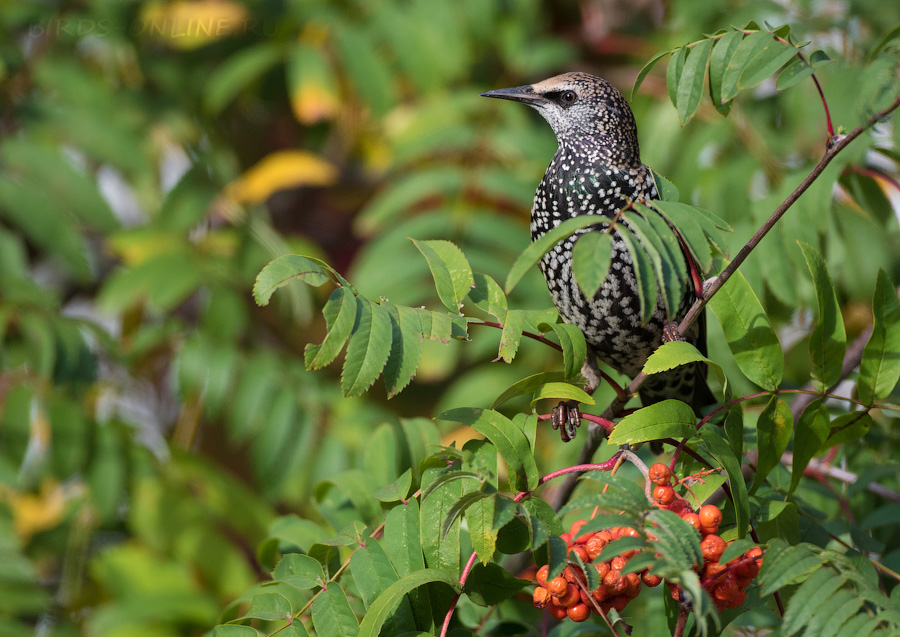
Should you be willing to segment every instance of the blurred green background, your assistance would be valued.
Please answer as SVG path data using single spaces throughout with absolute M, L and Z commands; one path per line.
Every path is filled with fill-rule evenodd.
M 258 547 L 285 513 L 334 528 L 328 508 L 346 496 L 348 474 L 383 487 L 397 476 L 406 456 L 398 441 L 415 431 L 424 446 L 466 438 L 467 433 L 440 429 L 425 418 L 446 407 L 488 406 L 512 381 L 559 364 L 546 348 L 525 342 L 513 364 L 495 363 L 499 331 L 472 327 L 470 343 L 426 342 L 419 374 L 409 389 L 388 402 L 380 382 L 363 398 L 342 398 L 337 366 L 312 374 L 303 365 L 303 347 L 325 334 L 320 310 L 329 290 L 290 286 L 267 308 L 256 307 L 249 293 L 259 270 L 274 257 L 293 252 L 324 258 L 371 298 L 433 307 L 437 301 L 427 265 L 407 238 L 453 240 L 475 268 L 501 281 L 528 239 L 527 219 L 534 189 L 556 147 L 551 130 L 529 110 L 478 98 L 483 90 L 533 82 L 564 71 L 583 70 L 607 77 L 627 95 L 640 68 L 655 54 L 747 20 L 783 24 L 836 59 L 818 71 L 836 126 L 852 129 L 876 109 L 897 62 L 887 55 L 866 66 L 866 54 L 900 16 L 900 3 L 878 0 L 708 1 L 362 0 L 0 1 L 0 635 L 196 635 L 213 625 L 224 608 L 266 574 Z M 665 91 L 665 64 L 657 66 L 633 99 L 644 161 L 678 185 L 682 199 L 712 210 L 733 225 L 733 254 L 820 157 L 827 135 L 821 102 L 811 81 L 778 93 L 773 80 L 742 96 L 727 120 L 705 100 L 697 117 L 683 129 Z M 809 377 L 805 350 L 790 358 L 794 335 L 806 333 L 815 296 L 794 238 L 822 247 L 837 285 L 851 339 L 868 323 L 876 270 L 884 266 L 899 281 L 896 164 L 850 149 L 742 268 L 781 327 L 791 378 L 799 386 Z M 551 306 L 543 281 L 533 270 L 510 298 L 517 308 L 539 309 Z M 558 468 L 573 459 L 578 450 L 542 431 L 544 467 Z M 711 357 L 735 369 L 717 327 L 712 326 Z M 900 131 L 885 125 L 873 133 L 896 159 Z M 851 161 L 871 172 L 843 170 Z

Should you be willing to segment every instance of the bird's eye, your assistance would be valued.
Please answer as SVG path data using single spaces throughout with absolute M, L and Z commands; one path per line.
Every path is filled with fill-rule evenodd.
M 577 100 L 577 96 L 575 92 L 570 90 L 562 92 L 561 99 L 564 104 L 569 105 L 573 103 Z

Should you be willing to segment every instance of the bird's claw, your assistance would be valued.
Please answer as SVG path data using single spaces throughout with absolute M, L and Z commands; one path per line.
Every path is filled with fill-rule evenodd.
M 559 429 L 561 438 L 563 442 L 567 442 L 575 438 L 576 434 L 576 427 L 580 426 L 581 417 L 577 401 L 563 401 L 551 410 L 551 423 L 554 430 Z
M 663 327 L 662 342 L 665 343 L 677 341 L 685 341 L 684 337 L 678 332 L 678 324 L 674 322 L 670 322 Z

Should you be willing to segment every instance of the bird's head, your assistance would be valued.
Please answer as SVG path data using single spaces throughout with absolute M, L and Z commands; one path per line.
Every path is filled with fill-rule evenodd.
M 636 126 L 631 109 L 620 92 L 611 84 L 602 78 L 581 72 L 571 72 L 549 78 L 535 84 L 483 92 L 482 96 L 521 102 L 537 110 L 551 126 L 560 142 L 567 139 L 591 138 L 599 145 L 609 148 L 627 164 L 638 161 Z

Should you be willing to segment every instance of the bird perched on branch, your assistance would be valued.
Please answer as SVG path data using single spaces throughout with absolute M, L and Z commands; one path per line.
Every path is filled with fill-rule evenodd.
M 590 351 L 584 371 L 590 393 L 599 385 L 600 376 L 595 357 L 632 378 L 640 372 L 649 355 L 663 342 L 667 325 L 684 317 L 696 297 L 693 287 L 686 281 L 675 316 L 669 317 L 661 294 L 650 320 L 642 323 L 638 287 L 631 255 L 617 231 L 613 232 L 612 257 L 607 277 L 593 298 L 586 298 L 572 274 L 572 250 L 580 233 L 606 230 L 611 222 L 628 224 L 626 210 L 632 201 L 659 199 L 651 170 L 641 163 L 636 125 L 631 109 L 619 91 L 604 79 L 584 73 L 567 73 L 530 85 L 488 91 L 481 95 L 521 102 L 537 110 L 553 129 L 558 141 L 558 149 L 536 191 L 531 217 L 531 232 L 533 241 L 571 217 L 594 214 L 605 219 L 561 241 L 541 258 L 540 266 L 554 302 L 564 320 L 582 329 Z M 644 406 L 669 398 L 681 399 L 698 411 L 715 400 L 705 381 L 705 365 L 693 364 L 649 376 L 639 391 Z M 560 427 L 564 442 L 573 436 L 580 417 L 573 404 L 563 404 L 554 411 L 553 427 Z M 685 338 L 705 351 L 705 326 L 702 316 Z

